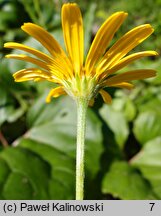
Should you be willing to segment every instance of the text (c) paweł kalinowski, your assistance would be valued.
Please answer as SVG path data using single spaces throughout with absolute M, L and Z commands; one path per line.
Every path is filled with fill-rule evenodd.
M 54 203 L 38 204 L 28 204 L 24 202 L 20 204 L 20 211 L 22 212 L 29 211 L 33 212 L 38 211 L 38 212 L 45 211 L 79 211 L 86 212 L 95 211 L 100 212 L 98 211 L 103 211 L 103 203 L 85 204 L 71 204 L 68 202 L 63 204 L 58 202 Z

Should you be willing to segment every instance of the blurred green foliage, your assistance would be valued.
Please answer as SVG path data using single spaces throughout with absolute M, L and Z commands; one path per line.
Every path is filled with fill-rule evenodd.
M 76 115 L 75 104 L 68 96 L 55 99 L 49 104 L 45 104 L 45 97 L 53 84 L 45 82 L 35 83 L 31 82 L 23 83 L 14 83 L 12 75 L 15 71 L 28 67 L 28 63 L 3 59 L 4 55 L 11 51 L 3 49 L 3 43 L 10 41 L 22 42 L 45 52 L 44 48 L 33 39 L 21 31 L 20 26 L 25 22 L 34 22 L 46 28 L 60 43 L 64 48 L 61 26 L 60 12 L 63 1 L 49 0 L 0 0 L 0 55 L 1 59 L 0 68 L 0 189 L 0 199 L 75 199 L 75 167 Z M 85 188 L 85 199 L 161 199 L 161 100 L 161 58 L 145 58 L 129 66 L 126 70 L 130 68 L 152 68 L 158 70 L 158 76 L 153 79 L 136 82 L 136 88 L 130 91 L 112 89 L 113 101 L 111 106 L 104 105 L 101 98 L 97 98 L 95 106 L 88 110 L 85 164 L 86 169 Z M 108 1 L 78 0 L 77 2 L 82 9 L 85 28 L 85 47 L 86 53 L 99 26 L 112 12 L 123 10 L 128 12 L 129 16 L 114 38 L 113 42 L 127 31 L 140 24 L 149 23 L 155 28 L 154 34 L 134 50 L 148 50 L 153 49 L 161 53 L 161 0 L 132 1 L 126 0 L 118 0 Z

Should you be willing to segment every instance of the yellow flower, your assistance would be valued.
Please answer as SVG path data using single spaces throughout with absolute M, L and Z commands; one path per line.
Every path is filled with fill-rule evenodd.
M 129 81 L 147 78 L 155 76 L 156 72 L 150 69 L 144 69 L 129 71 L 122 73 L 115 73 L 119 70 L 136 60 L 146 56 L 154 56 L 158 54 L 154 51 L 146 51 L 138 52 L 133 54 L 127 55 L 131 50 L 153 33 L 153 28 L 148 24 L 141 25 L 132 29 L 124 35 L 112 46 L 107 50 L 109 44 L 117 31 L 127 16 L 127 13 L 123 12 L 116 12 L 106 20 L 98 31 L 89 50 L 85 63 L 84 62 L 84 44 L 83 23 L 81 13 L 79 7 L 74 3 L 68 3 L 63 5 L 62 10 L 62 25 L 64 38 L 67 54 L 66 54 L 56 40 L 45 30 L 41 27 L 32 23 L 26 23 L 20 28 L 38 41 L 49 51 L 50 55 L 48 55 L 28 46 L 13 42 L 9 42 L 4 45 L 7 48 L 12 48 L 25 51 L 33 55 L 38 58 L 31 57 L 23 54 L 18 55 L 14 54 L 6 55 L 7 58 L 10 58 L 22 60 L 35 64 L 38 68 L 29 68 L 18 71 L 13 75 L 16 82 L 31 80 L 38 81 L 46 80 L 58 84 L 58 87 L 52 89 L 46 98 L 46 102 L 50 102 L 51 97 L 57 97 L 63 94 L 68 94 L 74 98 L 86 98 L 92 105 L 92 103 L 99 92 L 106 103 L 111 103 L 111 96 L 103 89 L 106 87 L 115 87 L 131 89 L 133 86 Z

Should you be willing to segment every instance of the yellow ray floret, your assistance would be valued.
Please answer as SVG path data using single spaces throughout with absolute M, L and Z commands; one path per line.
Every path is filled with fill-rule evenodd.
M 150 70 L 146 69 L 142 69 L 144 70 L 136 70 L 125 72 L 126 73 L 116 75 L 110 78 L 105 81 L 104 86 L 112 85 L 117 84 L 121 82 L 126 82 L 130 81 L 135 80 L 143 79 L 152 77 L 156 75 L 156 71 L 154 70 L 148 69 Z
M 101 73 L 115 65 L 116 65 L 116 63 L 130 51 L 140 43 L 146 39 L 154 30 L 153 29 L 149 24 L 145 24 L 134 28 L 127 33 L 114 44 L 106 53 L 99 64 L 98 69 L 99 73 Z
M 58 57 L 58 55 L 65 64 L 66 62 L 66 66 L 69 67 L 71 66 L 71 63 L 67 57 L 65 53 L 59 44 L 54 38 L 52 35 L 51 35 L 45 30 L 41 27 L 35 24 L 31 23 L 23 23 L 25 24 L 21 27 L 23 31 L 24 31 L 33 37 L 41 43 L 49 52 L 53 57 Z
M 154 56 L 158 55 L 158 53 L 154 51 L 143 51 L 141 52 L 135 53 L 127 56 L 123 58 L 110 69 L 108 71 L 108 75 L 109 75 L 119 70 L 138 59 L 149 56 Z
M 64 87 L 60 86 L 51 90 L 50 91 L 47 97 L 46 96 L 46 101 L 48 104 L 51 100 L 51 97 L 56 97 L 54 98 L 58 97 L 63 94 L 67 94 L 66 93 L 63 88 Z
M 134 88 L 134 85 L 130 83 L 126 82 L 119 82 L 121 83 L 113 84 L 108 84 L 108 87 L 113 87 L 122 88 L 129 89 L 129 90 Z
M 71 60 L 73 64 L 73 68 L 78 75 L 81 71 L 83 64 L 84 50 L 83 29 L 83 25 L 81 13 L 77 5 L 73 3 L 74 4 L 69 4 L 64 4 L 62 8 L 62 24 L 64 36 L 64 39 L 67 51 Z
M 112 99 L 109 93 L 108 93 L 102 89 L 98 92 L 101 94 L 101 95 L 105 103 L 110 104 L 112 101 Z
M 10 58 L 14 59 L 21 60 L 32 63 L 46 70 L 47 70 L 50 68 L 46 65 L 48 64 L 46 64 L 42 61 L 28 56 L 23 54 L 17 54 L 19 55 L 15 54 L 10 54 L 5 56 L 6 58 Z
M 19 43 L 13 42 L 7 42 L 9 43 L 5 43 L 4 46 L 6 48 L 10 48 L 22 50 L 32 54 L 39 58 L 48 63 L 51 63 L 52 62 L 52 58 L 49 56 L 43 53 L 42 52 L 30 47 Z
M 104 53 L 106 49 L 113 37 L 115 33 L 121 25 L 127 16 L 127 13 L 123 12 L 119 12 L 115 13 L 107 19 L 98 31 L 93 41 L 90 49 L 87 56 L 86 63 L 87 73 L 91 73 L 95 65 L 100 58 Z
M 41 27 L 35 24 L 31 23 L 23 23 L 25 24 L 21 27 L 23 31 L 24 31 L 33 37 L 37 40 L 50 52 L 52 56 L 57 56 L 58 54 L 62 55 L 66 55 L 65 54 L 61 47 L 55 39 L 45 30 Z
M 52 79 L 51 74 L 47 71 L 42 70 L 35 68 L 27 68 L 29 69 L 24 69 L 20 70 L 15 73 L 14 74 L 13 76 L 16 82 L 20 82 L 25 81 L 34 80 L 39 78 L 41 79 L 45 79 L 50 81 Z

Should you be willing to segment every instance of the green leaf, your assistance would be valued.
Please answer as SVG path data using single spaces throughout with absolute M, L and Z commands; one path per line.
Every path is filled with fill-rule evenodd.
M 161 127 L 160 120 L 161 116 L 160 113 L 153 111 L 147 111 L 143 113 L 141 113 L 139 114 L 136 119 L 134 123 L 134 126 L 133 131 L 136 137 L 141 144 L 145 144 L 148 141 L 156 137 L 161 135 Z
M 155 192 L 161 200 L 161 137 L 158 137 L 146 143 L 140 152 L 132 159 L 131 164 L 140 169 L 140 170 L 146 178 L 147 179 L 149 180 L 152 185 Z
M 133 101 L 127 98 L 124 109 L 125 116 L 128 121 L 132 121 L 135 117 L 136 113 L 136 107 L 133 102 Z
M 6 178 L 9 173 L 10 170 L 5 161 L 0 158 L 0 185 L 4 183 Z
M 6 87 L 7 92 L 9 88 L 10 89 L 18 89 L 17 87 L 19 86 L 15 83 L 10 70 L 9 67 L 9 60 L 4 58 L 2 58 L 1 61 L 0 79 L 0 82 L 1 86 Z
M 70 157 L 75 158 L 76 150 L 76 106 L 73 102 L 69 97 L 63 97 L 57 100 L 53 100 L 50 104 L 45 104 L 45 97 L 41 97 L 31 108 L 28 113 L 27 118 L 28 123 L 30 127 L 30 129 L 26 135 L 26 137 L 35 141 L 50 145 L 55 149 L 70 156 Z M 87 169 L 89 170 L 92 177 L 98 172 L 100 164 L 99 163 L 101 153 L 103 148 L 102 145 L 101 122 L 89 108 L 87 115 L 86 145 L 85 155 L 86 165 Z
M 48 197 L 48 188 L 47 186 L 48 180 L 50 176 L 50 167 L 42 160 L 37 156 L 30 151 L 18 147 L 14 148 L 7 148 L 0 153 L 0 158 L 1 158 L 6 162 L 12 173 L 8 180 L 4 186 L 4 190 L 3 194 L 6 199 L 9 199 L 9 197 L 13 197 L 13 185 L 17 182 L 21 183 L 21 188 L 23 184 L 23 178 L 27 178 L 30 183 L 25 186 L 26 187 L 23 192 L 25 198 L 28 197 L 29 193 L 25 194 L 28 188 L 29 188 L 31 184 L 34 191 L 32 194 L 32 198 L 31 196 L 30 199 L 47 199 Z M 16 188 L 15 190 L 15 198 L 20 195 L 16 194 Z M 10 190 L 11 194 L 7 194 Z M 15 174 L 15 172 L 17 173 L 19 174 Z
M 5 59 L 3 59 L 2 63 L 1 61 L 0 80 L 0 125 L 2 125 L 5 121 L 12 122 L 13 122 L 20 118 L 24 114 L 27 109 L 27 105 L 26 101 L 22 98 L 20 89 L 21 90 L 25 90 L 23 89 L 25 88 L 19 87 L 14 83 L 12 75 L 9 72 L 7 68 L 8 68 L 8 65 Z
M 144 96 L 142 99 L 140 103 L 141 104 L 137 104 L 139 111 L 142 112 L 151 111 L 149 110 L 154 111 L 156 111 L 154 112 L 160 113 L 161 102 L 160 97 L 161 99 L 161 88 L 156 87 L 158 88 L 153 88 L 154 92 L 155 93 L 151 94 L 151 97 L 147 99 Z M 147 95 L 149 92 L 148 90 Z
M 33 140 L 22 139 L 20 143 L 20 146 L 29 150 L 39 155 L 42 159 L 48 163 L 51 167 L 52 172 L 51 177 L 49 180 L 49 193 L 50 199 L 62 199 L 66 200 L 75 198 L 75 193 L 74 189 L 75 181 L 75 160 L 68 156 L 58 151 L 52 147 L 48 145 L 43 145 L 43 144 L 32 141 Z
M 7 199 L 16 200 L 14 199 L 22 200 L 31 199 L 34 195 L 35 192 L 33 187 L 30 181 L 26 176 L 21 173 L 15 172 L 14 172 L 10 174 L 6 181 L 5 185 L 3 189 L 4 198 Z
M 28 111 L 27 116 L 27 124 L 29 128 L 31 128 L 42 125 L 49 122 L 50 121 L 54 121 L 58 115 L 59 120 L 61 116 L 63 117 L 62 120 L 64 120 L 67 115 L 66 110 L 66 104 L 64 104 L 64 101 L 62 101 L 59 97 L 58 99 L 54 99 L 51 103 L 47 104 L 46 105 L 45 99 L 48 93 L 48 91 L 46 91 L 45 94 L 41 95 L 34 103 Z M 63 103 L 64 105 L 64 108 L 63 105 L 60 104 Z
M 121 148 L 122 148 L 125 143 L 127 139 L 129 134 L 129 130 L 127 122 L 123 113 L 119 111 L 115 111 L 111 106 L 103 105 L 103 106 L 100 110 L 100 114 L 105 121 L 109 127 L 113 132 L 115 136 L 116 141 Z
M 0 158 L 0 199 L 4 199 L 3 195 L 2 194 L 2 190 L 7 178 L 10 173 L 10 170 L 5 161 Z
M 131 167 L 125 162 L 121 161 L 114 161 L 109 170 L 104 177 L 102 184 L 102 192 L 105 193 L 109 193 L 116 198 L 125 199 L 123 200 L 140 199 L 154 199 L 156 198 L 152 191 L 152 189 L 149 183 L 142 177 L 138 171 Z
M 126 120 L 128 121 L 132 121 L 134 118 L 136 114 L 136 107 L 133 101 L 129 96 L 130 95 L 128 95 L 123 92 L 120 91 L 122 90 L 117 90 L 115 93 L 115 97 L 112 102 L 111 106 L 113 110 L 120 112 L 124 114 Z

